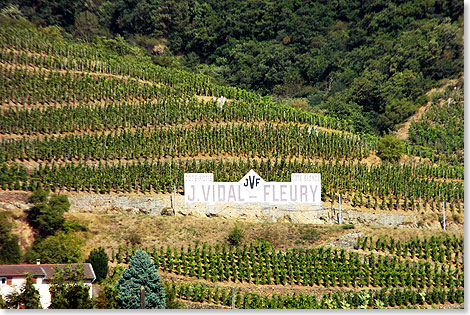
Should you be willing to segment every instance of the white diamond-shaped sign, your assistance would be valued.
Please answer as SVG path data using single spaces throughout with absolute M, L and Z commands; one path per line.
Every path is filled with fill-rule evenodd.
M 256 192 L 265 182 L 260 175 L 258 175 L 252 168 L 239 182 L 244 188 L 252 194 Z

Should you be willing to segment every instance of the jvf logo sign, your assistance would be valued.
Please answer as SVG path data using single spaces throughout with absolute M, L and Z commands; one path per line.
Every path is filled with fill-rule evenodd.
M 258 203 L 281 204 L 309 204 L 321 206 L 321 178 L 320 174 L 308 173 L 297 173 L 291 174 L 291 182 L 265 182 L 254 170 L 250 170 L 239 182 L 213 182 L 213 173 L 186 173 L 184 176 L 184 182 L 185 200 L 186 204 L 197 202 L 212 204 L 219 202 L 242 203 Z
M 256 192 L 259 187 L 264 183 L 264 181 L 254 170 L 250 170 L 242 179 L 240 182 L 250 193 Z
M 260 179 L 260 177 L 256 178 L 258 177 L 253 176 L 249 176 L 249 177 L 245 179 L 245 181 L 244 186 L 247 187 L 249 186 L 252 190 L 255 186 L 257 187 L 259 183 Z

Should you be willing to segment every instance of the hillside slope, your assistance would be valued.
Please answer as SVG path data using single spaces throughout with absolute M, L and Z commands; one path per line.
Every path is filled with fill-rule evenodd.
M 0 186 L 1 192 L 29 192 L 41 188 L 57 193 L 136 194 L 145 196 L 170 195 L 175 187 L 183 194 L 183 174 L 187 172 L 212 172 L 216 181 L 237 181 L 252 168 L 268 181 L 288 181 L 292 172 L 322 173 L 322 196 L 325 207 L 333 205 L 341 193 L 345 205 L 360 211 L 388 213 L 412 213 L 421 218 L 428 217 L 438 229 L 381 229 L 390 235 L 401 234 L 400 241 L 414 255 L 397 252 L 383 255 L 375 265 L 373 253 L 355 250 L 324 249 L 354 226 L 314 226 L 305 224 L 246 222 L 244 246 L 226 248 L 228 233 L 238 223 L 218 218 L 168 217 L 143 215 L 66 213 L 66 217 L 88 227 L 88 231 L 75 232 L 85 239 L 84 256 L 94 247 L 104 245 L 114 264 L 125 264 L 136 247 L 145 247 L 161 270 L 177 280 L 180 274 L 187 280 L 204 279 L 213 283 L 234 282 L 249 287 L 276 284 L 286 300 L 278 307 L 326 305 L 327 294 L 342 287 L 370 289 L 393 288 L 388 294 L 410 287 L 416 296 L 425 289 L 431 298 L 426 304 L 462 303 L 463 263 L 453 252 L 463 251 L 462 223 L 464 201 L 463 166 L 427 163 L 417 158 L 418 163 L 370 163 L 376 156 L 378 137 L 356 133 L 349 120 L 341 120 L 279 105 L 258 94 L 237 88 L 217 85 L 207 77 L 155 66 L 143 58 L 119 56 L 101 48 L 52 39 L 43 30 L 2 28 L 0 34 Z M 184 299 L 227 305 L 227 300 L 203 297 L 187 293 L 208 291 L 180 286 L 177 293 Z M 314 286 L 318 294 L 301 301 L 286 294 L 292 292 L 286 285 L 304 286 L 299 292 Z M 440 235 L 441 201 L 446 201 L 449 221 L 453 221 L 455 230 Z M 243 306 L 266 307 L 272 300 L 260 300 L 254 292 Z M 376 237 L 378 233 L 375 228 L 361 227 L 354 231 Z M 31 233 L 24 233 L 23 247 L 31 243 Z M 230 100 L 223 104 L 211 98 L 225 97 Z M 382 250 L 375 240 L 368 248 Z M 444 255 L 454 262 L 441 263 Z M 415 261 L 414 250 L 423 252 Z M 22 220 L 23 212 L 19 209 L 16 218 Z M 410 298 L 410 306 L 419 302 Z M 258 292 L 267 292 L 265 287 L 260 287 Z M 331 271 L 331 263 L 338 268 Z M 377 296 L 378 302 L 386 298 Z

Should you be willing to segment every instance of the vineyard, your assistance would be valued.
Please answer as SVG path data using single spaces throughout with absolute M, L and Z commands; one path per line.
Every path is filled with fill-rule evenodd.
M 419 308 L 436 304 L 455 303 L 462 303 L 464 298 L 463 251 L 463 238 L 452 236 L 411 239 L 407 242 L 391 239 L 379 238 L 373 241 L 371 237 L 358 238 L 355 250 L 336 249 L 328 247 L 322 247 L 303 249 L 277 250 L 266 243 L 244 245 L 236 248 L 218 244 L 214 246 L 206 244 L 178 248 L 166 247 L 147 249 L 149 255 L 153 257 L 156 267 L 170 280 L 165 283 L 167 290 L 173 290 L 179 298 L 190 301 L 243 308 L 373 308 L 396 307 Z M 284 295 L 278 294 L 267 295 L 254 292 L 250 288 L 277 286 L 293 286 L 326 290 L 320 295 L 308 294 L 302 291 Z M 111 261 L 119 264 L 128 262 L 136 248 L 120 247 L 111 253 Z M 173 280 L 173 275 L 185 277 L 183 282 L 177 276 Z
M 464 159 L 463 145 L 464 133 L 464 109 L 463 86 L 458 89 L 452 89 L 452 86 L 448 86 L 443 93 L 434 93 L 432 103 L 430 107 L 419 121 L 410 123 L 410 141 L 417 149 L 421 154 L 437 160 L 447 161 L 456 165 L 460 164 L 463 165 Z M 464 84 L 459 81 L 458 84 Z
M 351 118 L 339 119 L 282 105 L 265 96 L 235 87 L 219 85 L 208 76 L 157 66 L 148 57 L 137 55 L 122 55 L 98 45 L 77 43 L 57 38 L 38 29 L 2 27 L 0 31 L 0 192 L 47 190 L 58 193 L 170 195 L 174 188 L 182 194 L 184 173 L 213 173 L 215 181 L 237 182 L 253 168 L 265 181 L 290 181 L 291 173 L 322 173 L 322 201 L 332 205 L 340 195 L 347 206 L 360 211 L 376 213 L 411 213 L 419 217 L 430 214 L 440 222 L 444 206 L 454 232 L 464 229 L 458 219 L 464 214 L 463 120 L 463 85 L 434 95 L 430 106 L 421 119 L 411 123 L 403 159 L 398 163 L 381 162 L 377 155 L 379 136 L 355 132 Z M 238 246 L 227 246 L 223 241 L 215 245 L 188 240 L 187 246 L 154 246 L 146 249 L 159 271 L 169 277 L 164 286 L 182 300 L 239 308 L 419 308 L 447 305 L 462 306 L 464 299 L 464 236 L 444 233 L 426 238 L 420 234 L 406 240 L 369 234 L 358 237 L 353 248 L 339 248 L 312 243 L 304 247 L 280 248 L 266 242 L 245 243 Z M 121 245 L 107 249 L 113 265 L 128 264 L 136 246 Z M 257 289 L 266 286 L 300 288 L 299 292 L 280 294 L 259 293 Z M 321 293 L 307 293 L 314 290 L 321 289 Z M 219 102 L 222 95 L 227 102 Z
M 404 289 L 393 289 L 389 290 L 384 289 L 380 290 L 364 290 L 344 292 L 327 293 L 319 297 L 312 295 L 305 294 L 277 295 L 266 296 L 257 293 L 236 291 L 234 304 L 236 308 L 243 309 L 345 309 L 368 308 L 378 309 L 379 308 L 412 308 L 416 309 L 435 304 L 454 303 L 462 303 L 464 293 L 462 289 L 453 289 L 449 290 L 435 289 L 423 291 Z M 174 289 L 177 293 L 177 296 L 186 300 L 198 302 L 212 303 L 227 306 L 232 306 L 232 291 L 225 288 L 213 287 L 201 284 L 180 284 L 178 285 L 166 283 L 166 290 Z
M 112 191 L 169 192 L 174 184 L 182 190 L 182 173 L 197 171 L 215 172 L 217 179 L 237 181 L 247 169 L 254 168 L 265 178 L 272 180 L 287 180 L 290 172 L 320 171 L 326 180 L 324 190 L 325 200 L 331 200 L 340 193 L 355 206 L 366 206 L 370 208 L 413 210 L 428 206 L 434 209 L 441 200 L 451 203 L 451 209 L 461 209 L 463 205 L 463 166 L 440 164 L 432 166 L 426 164 L 391 166 L 383 164 L 370 166 L 363 161 L 377 150 L 377 137 L 353 134 L 348 122 L 275 104 L 265 97 L 236 88 L 219 86 L 204 76 L 174 71 L 152 65 L 141 58 L 127 59 L 102 49 L 57 41 L 32 30 L 3 29 L 0 34 L 1 50 L 1 97 L 2 109 L 0 119 L 0 162 L 15 163 L 28 166 L 26 180 L 23 173 L 17 178 L 8 177 L 0 183 L 4 189 L 33 189 L 39 185 L 54 190 L 58 188 L 74 191 L 90 190 L 104 193 Z M 225 95 L 230 101 L 222 106 L 215 101 L 200 100 L 200 96 L 217 96 Z M 225 157 L 237 160 L 228 167 Z M 200 160 L 201 156 L 211 157 L 211 161 Z M 30 169 L 33 161 L 37 167 Z

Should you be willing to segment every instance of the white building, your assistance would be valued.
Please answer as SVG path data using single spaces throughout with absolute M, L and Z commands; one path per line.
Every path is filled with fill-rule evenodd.
M 37 265 L 31 264 L 7 265 L 0 265 L 0 294 L 5 300 L 5 297 L 14 291 L 19 292 L 25 281 L 25 273 L 28 273 L 32 275 L 35 288 L 39 291 L 42 308 L 48 308 L 51 303 L 51 296 L 49 290 L 50 285 L 49 282 L 57 267 L 61 269 L 68 265 L 71 265 L 75 270 L 80 264 L 42 264 L 38 261 Z M 89 263 L 83 263 L 84 273 L 84 284 L 89 286 L 90 299 L 92 296 L 92 283 L 96 278 L 92 265 Z

